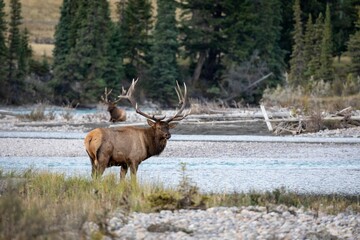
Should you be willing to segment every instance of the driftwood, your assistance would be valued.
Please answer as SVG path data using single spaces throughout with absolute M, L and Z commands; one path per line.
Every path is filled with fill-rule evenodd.
M 290 116 L 286 118 L 275 118 L 269 119 L 266 112 L 264 107 L 260 106 L 266 123 L 270 131 L 277 135 L 289 133 L 295 135 L 306 132 L 318 131 L 325 128 L 347 128 L 355 126 L 360 126 L 360 116 L 352 116 L 352 108 L 348 107 L 337 112 L 333 115 L 322 117 L 321 115 L 315 116 L 299 116 L 295 118 Z M 270 129 L 269 124 L 271 127 Z
M 19 116 L 19 114 L 8 111 L 2 110 L 0 110 L 0 116 L 7 116 L 5 115 L 10 116 Z
M 265 121 L 269 130 L 269 131 L 273 131 L 273 128 L 270 121 L 269 122 L 269 118 L 265 109 L 264 105 L 260 105 L 261 110 L 263 115 L 264 115 Z

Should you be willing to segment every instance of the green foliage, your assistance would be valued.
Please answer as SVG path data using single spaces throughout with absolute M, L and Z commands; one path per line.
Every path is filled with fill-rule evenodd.
M 30 45 L 29 44 L 29 33 L 27 28 L 25 28 L 25 30 L 20 33 L 20 47 L 19 51 L 18 68 L 18 77 L 22 79 L 24 79 L 30 71 L 30 63 L 32 55 L 32 50 Z
M 321 63 L 319 71 L 319 75 L 320 79 L 322 79 L 326 81 L 332 81 L 334 78 L 333 68 L 332 64 L 333 60 L 332 51 L 332 42 L 331 21 L 330 8 L 329 4 L 327 4 L 325 16 L 321 46 L 321 50 L 320 55 Z
M 125 71 L 123 63 L 123 50 L 124 52 L 123 44 L 123 40 L 121 35 L 121 31 L 120 27 L 118 23 L 112 23 L 110 29 L 110 36 L 108 45 L 107 50 L 107 63 L 105 69 L 104 75 L 103 76 L 105 80 L 107 87 L 111 89 L 116 93 L 120 93 L 121 86 L 121 82 L 125 79 Z
M 182 54 L 184 58 L 188 58 L 190 61 L 190 72 L 192 85 L 195 87 L 201 86 L 200 81 L 204 82 L 204 84 L 208 86 L 216 84 L 221 71 L 224 69 L 223 60 L 220 54 L 227 52 L 225 37 L 226 33 L 222 32 L 222 29 L 226 30 L 230 26 L 231 22 L 226 22 L 224 17 L 227 13 L 225 8 L 226 4 L 223 2 L 215 4 L 210 0 L 197 0 L 193 1 L 183 2 L 180 6 L 182 10 L 181 29 L 181 44 L 184 48 Z M 228 4 L 234 4 L 230 0 Z M 236 45 L 228 45 L 229 48 Z
M 130 0 L 126 2 L 125 6 L 118 4 L 118 7 L 125 7 L 122 9 L 117 10 L 123 14 L 119 16 L 119 22 L 121 26 L 121 33 L 124 45 L 124 57 L 127 63 L 125 66 L 126 79 L 131 79 L 135 77 L 139 77 L 142 79 L 146 79 L 148 65 L 150 61 L 149 56 L 151 45 L 151 36 L 150 32 L 152 29 L 152 10 L 151 1 L 147 0 Z
M 53 65 L 54 77 L 52 80 L 51 85 L 54 90 L 55 98 L 55 102 L 60 103 L 64 102 L 69 102 L 74 99 L 78 99 L 78 96 L 74 89 L 72 88 L 71 79 L 67 63 L 67 57 L 71 49 L 75 46 L 78 26 L 75 23 L 76 16 L 81 4 L 81 0 L 64 0 L 61 9 L 60 14 L 60 18 L 59 22 L 56 27 L 54 36 L 55 40 L 54 48 L 53 53 Z
M 9 19 L 4 16 L 4 1 L 0 0 L 0 85 L 0 100 L 6 104 L 21 104 L 27 99 L 46 98 L 59 104 L 70 102 L 92 103 L 97 101 L 105 85 L 116 92 L 132 78 L 140 77 L 144 83 L 144 96 L 167 106 L 174 104 L 173 87 L 175 80 L 186 81 L 191 88 L 190 94 L 196 98 L 221 98 L 227 101 L 243 99 L 251 103 L 257 103 L 266 87 L 274 87 L 283 81 L 283 73 L 286 67 L 290 69 L 289 83 L 295 88 L 299 85 L 308 90 L 318 81 L 322 79 L 339 86 L 345 84 L 334 73 L 332 65 L 332 56 L 341 56 L 347 46 L 352 60 L 350 72 L 356 77 L 359 73 L 359 35 L 355 28 L 358 17 L 355 6 L 360 4 L 358 0 L 326 1 L 282 1 L 278 0 L 256 1 L 223 0 L 214 2 L 210 0 L 176 1 L 159 0 L 156 17 L 152 13 L 152 0 L 122 0 L 117 2 L 118 22 L 111 22 L 108 1 L 64 0 L 60 12 L 60 19 L 55 31 L 52 69 L 44 63 L 44 68 L 30 56 L 28 33 L 20 31 L 21 25 L 21 6 L 19 0 L 11 0 L 9 6 Z M 251 79 L 250 84 L 246 84 L 241 80 L 241 87 L 236 84 L 242 71 L 233 71 L 250 63 L 255 52 L 264 68 L 247 73 L 244 79 Z M 179 8 L 181 15 L 181 22 L 175 23 L 175 8 Z M 343 68 L 341 74 L 342 79 L 349 73 Z M 55 75 L 48 86 L 47 82 L 51 77 L 50 71 Z M 269 77 L 256 83 L 260 79 L 270 73 Z M 53 90 L 53 95 L 49 94 L 49 87 Z M 311 18 L 318 17 L 314 24 Z M 307 21 L 305 32 L 302 28 Z M 156 24 L 153 28 L 153 19 Z
M 177 100 L 173 90 L 174 84 L 179 78 L 177 59 L 176 60 L 179 45 L 177 39 L 179 33 L 176 25 L 175 12 L 175 1 L 171 0 L 158 0 L 157 20 L 153 35 L 154 42 L 151 49 L 152 63 L 150 71 L 151 75 L 151 79 L 148 84 L 149 92 L 149 96 L 154 100 L 163 104 L 170 105 L 174 103 Z
M 2 86 L 0 92 L 0 100 L 6 98 L 6 89 L 8 89 L 7 83 L 7 79 L 6 78 L 8 74 L 7 73 L 7 55 L 6 36 L 7 24 L 5 18 L 5 5 L 4 0 L 0 0 L 0 85 Z
M 19 0 L 10 0 L 10 19 L 9 23 L 8 44 L 9 44 L 8 51 L 8 57 L 7 61 L 8 67 L 7 71 L 8 75 L 7 79 L 7 83 L 9 86 L 9 92 L 7 98 L 9 103 L 14 104 L 19 104 L 21 99 L 20 100 L 21 93 L 25 90 L 24 83 L 24 79 L 19 78 L 19 70 L 18 68 L 21 51 L 21 35 L 19 27 L 20 27 L 22 18 L 21 15 L 21 4 Z
M 54 51 L 55 59 L 54 79 L 55 95 L 59 95 L 59 101 L 71 101 L 92 102 L 100 96 L 105 83 L 104 75 L 107 70 L 108 62 L 108 55 L 109 51 L 108 46 L 111 33 L 111 25 L 109 7 L 107 0 L 97 1 L 81 1 L 75 4 L 77 11 L 71 10 L 72 2 L 65 1 L 62 10 L 62 16 L 58 25 L 56 34 L 57 38 L 56 45 L 58 44 Z M 64 36 L 60 35 L 64 32 L 68 33 Z
M 316 20 L 315 24 L 311 27 L 309 22 L 309 29 L 307 29 L 306 34 L 310 38 L 306 46 L 309 52 L 305 52 L 309 54 L 307 57 L 306 75 L 304 76 L 308 79 L 312 78 L 316 80 L 316 81 L 321 79 L 320 73 L 319 71 L 321 68 L 322 63 L 320 62 L 322 61 L 321 57 L 322 41 L 324 29 L 324 21 L 322 13 L 320 13 Z M 310 84 L 312 83 L 307 83 L 303 86 Z
M 349 54 L 351 57 L 351 62 L 350 69 L 352 73 L 354 73 L 355 76 L 360 76 L 360 7 L 358 7 L 358 18 L 356 22 L 356 32 L 352 35 L 350 37 L 348 44 L 348 50 Z
M 297 85 L 303 86 L 304 84 L 305 63 L 304 52 L 304 44 L 303 29 L 301 19 L 301 14 L 300 1 L 296 0 L 293 7 L 294 15 L 294 25 L 293 38 L 294 42 L 290 62 L 290 66 L 289 83 L 293 86 L 299 86 Z

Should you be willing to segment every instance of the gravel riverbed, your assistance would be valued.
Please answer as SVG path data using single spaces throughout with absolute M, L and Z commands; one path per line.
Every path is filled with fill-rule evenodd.
M 107 220 L 107 230 L 114 239 L 188 239 L 304 239 L 359 239 L 360 233 L 360 214 L 340 213 L 336 215 L 329 215 L 312 211 L 308 211 L 301 208 L 288 207 L 283 205 L 279 205 L 266 208 L 257 206 L 243 207 L 220 207 L 210 208 L 206 210 L 190 210 L 162 211 L 158 213 L 132 213 L 127 217 L 120 211 L 114 212 Z M 99 226 L 92 222 L 87 222 L 84 226 L 84 230 L 89 236 L 93 232 L 99 230 Z

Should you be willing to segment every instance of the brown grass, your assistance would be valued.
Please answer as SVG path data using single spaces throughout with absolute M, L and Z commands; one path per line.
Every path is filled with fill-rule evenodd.
M 54 45 L 52 44 L 43 44 L 33 43 L 32 42 L 31 47 L 33 51 L 35 56 L 48 56 L 46 57 L 52 56 L 52 52 L 54 48 Z

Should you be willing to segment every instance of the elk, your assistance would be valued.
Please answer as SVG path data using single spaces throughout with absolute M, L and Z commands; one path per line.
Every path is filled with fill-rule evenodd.
M 87 154 L 89 155 L 92 167 L 92 177 L 97 178 L 102 175 L 106 168 L 114 166 L 120 166 L 120 180 L 124 179 L 130 167 L 131 179 L 135 179 L 139 164 L 152 156 L 159 155 L 165 148 L 168 140 L 170 139 L 171 135 L 169 130 L 175 127 L 176 122 L 180 121 L 190 114 L 191 110 L 184 112 L 186 103 L 187 93 L 186 85 L 184 82 L 184 94 L 177 82 L 176 84 L 176 92 L 179 99 L 179 108 L 175 115 L 165 120 L 166 116 L 161 117 L 157 117 L 145 113 L 139 109 L 133 97 L 133 93 L 138 79 L 133 81 L 127 92 L 123 87 L 122 93 L 119 98 L 128 100 L 137 113 L 146 118 L 149 126 L 144 128 L 141 127 L 129 126 L 114 128 L 97 128 L 89 132 L 85 138 L 84 142 Z
M 112 91 L 112 89 L 109 91 L 108 92 L 106 87 L 103 96 L 101 96 L 102 101 L 108 106 L 107 110 L 110 114 L 110 119 L 109 121 L 114 123 L 115 122 L 119 122 L 126 121 L 126 114 L 125 110 L 117 107 L 116 104 L 122 99 L 120 98 L 119 98 L 114 101 L 110 101 L 108 98 Z

